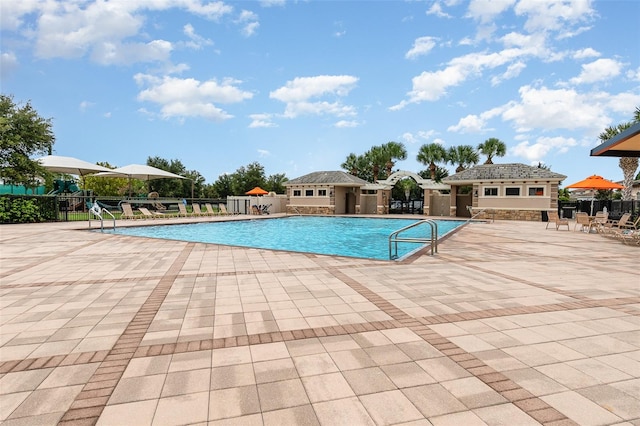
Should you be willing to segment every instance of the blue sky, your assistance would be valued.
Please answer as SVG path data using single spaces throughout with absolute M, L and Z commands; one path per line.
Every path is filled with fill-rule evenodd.
M 591 158 L 589 153 L 606 127 L 630 120 L 640 103 L 640 1 L 535 0 L 461 1 L 269 1 L 143 0 L 97 1 L 9 0 L 0 2 L 2 93 L 13 95 L 16 101 L 30 101 L 42 116 L 52 118 L 56 140 L 54 154 L 77 157 L 90 162 L 105 161 L 117 166 L 145 162 L 149 155 L 181 160 L 188 170 L 197 170 L 212 184 L 219 176 L 256 161 L 264 165 L 266 174 L 285 173 L 289 179 L 317 170 L 338 170 L 349 153 L 362 154 L 373 146 L 392 141 L 405 143 L 409 159 L 397 163 L 396 168 L 418 172 L 426 167 L 415 160 L 421 144 L 437 142 L 446 147 L 467 144 L 474 146 L 493 136 L 507 143 L 507 155 L 494 162 L 543 163 L 566 176 L 565 186 L 595 173 L 616 181 L 623 178 L 616 158 Z

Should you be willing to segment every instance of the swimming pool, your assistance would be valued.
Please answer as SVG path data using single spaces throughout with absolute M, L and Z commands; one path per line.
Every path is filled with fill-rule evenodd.
M 385 260 L 389 260 L 389 252 L 388 237 L 392 232 L 416 222 L 422 219 L 364 218 L 358 217 L 295 216 L 252 220 L 221 221 L 202 223 L 117 228 L 108 232 L 117 234 L 135 236 L 257 248 Z M 431 232 L 428 224 L 420 224 L 401 235 L 408 237 L 430 238 Z M 461 225 L 463 221 L 437 220 L 439 238 Z M 425 246 L 417 243 L 398 243 L 398 257 L 401 258 Z

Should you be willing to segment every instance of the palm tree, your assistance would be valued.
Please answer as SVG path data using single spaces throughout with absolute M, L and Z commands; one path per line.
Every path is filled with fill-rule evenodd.
M 341 168 L 353 175 L 356 176 L 358 175 L 358 166 L 359 168 L 358 161 L 358 156 L 354 153 L 350 153 L 347 157 L 345 161 L 341 164 Z
M 492 159 L 495 156 L 503 157 L 506 153 L 506 144 L 498 139 L 496 138 L 489 138 L 484 142 L 478 145 L 478 149 L 482 154 L 487 156 L 487 159 L 484 164 L 493 164 Z
M 373 180 L 374 182 L 378 180 L 381 168 L 385 166 L 386 161 L 386 157 L 385 152 L 382 146 L 373 146 L 365 155 L 370 165 L 373 175 Z
M 624 188 L 622 191 L 622 200 L 629 201 L 627 200 L 632 200 L 632 196 L 631 192 L 635 173 L 639 165 L 639 161 L 637 157 L 621 157 L 619 161 L 619 165 L 623 172 L 623 184 Z M 610 139 L 640 121 L 640 107 L 636 107 L 634 114 L 634 118 L 632 122 L 623 123 L 616 126 L 609 126 L 599 135 L 599 139 L 604 142 Z
M 395 164 L 394 160 L 405 160 L 407 157 L 407 152 L 404 145 L 401 143 L 391 141 L 381 146 L 385 163 L 384 165 L 387 179 L 391 174 L 393 168 Z
M 447 152 L 447 156 L 448 162 L 454 165 L 458 165 L 455 172 L 458 173 L 464 170 L 470 166 L 476 165 L 479 161 L 479 155 L 477 151 L 473 146 L 469 145 L 462 145 L 460 146 L 450 147 Z
M 447 158 L 447 153 L 445 149 L 442 145 L 435 143 L 425 144 L 421 146 L 417 155 L 417 160 L 424 165 L 428 165 L 429 167 L 431 179 L 434 180 L 436 179 L 436 170 L 437 168 L 436 163 L 441 162 L 446 162 Z

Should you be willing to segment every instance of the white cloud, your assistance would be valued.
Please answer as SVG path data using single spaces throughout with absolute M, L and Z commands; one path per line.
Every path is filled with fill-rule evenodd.
M 286 2 L 286 0 L 261 0 L 260 3 L 261 7 L 265 7 L 284 6 L 285 6 Z
M 602 58 L 590 63 L 582 65 L 582 70 L 579 76 L 571 79 L 570 82 L 574 84 L 582 84 L 608 80 L 620 74 L 623 65 L 619 62 L 612 59 L 606 59 Z
M 235 22 L 243 27 L 241 31 L 245 37 L 249 37 L 253 35 L 257 30 L 260 25 L 258 21 L 258 15 L 253 12 L 245 10 L 242 11 L 239 17 Z
M 0 55 L 0 74 L 3 78 L 7 76 L 11 73 L 18 68 L 19 63 L 16 56 L 13 52 L 9 51 L 7 52 L 2 52 Z
M 137 99 L 143 102 L 150 102 L 161 105 L 160 115 L 166 119 L 174 117 L 180 118 L 191 117 L 201 117 L 216 121 L 223 121 L 234 117 L 213 104 L 215 103 L 237 103 L 253 97 L 252 93 L 239 89 L 236 85 L 242 82 L 228 78 L 220 83 L 214 80 L 201 82 L 192 78 L 181 79 L 168 76 L 162 78 L 140 73 L 133 76 L 138 85 L 147 87 L 138 94 Z
M 413 46 L 404 56 L 408 59 L 414 59 L 419 56 L 428 54 L 436 45 L 434 37 L 426 36 L 415 39 Z
M 410 132 L 403 133 L 402 137 L 407 143 L 414 144 L 418 142 L 428 140 L 437 133 L 433 130 L 428 131 L 418 131 L 415 135 Z
M 506 121 L 512 121 L 515 125 L 518 132 L 524 132 L 534 128 L 545 130 L 558 129 L 566 129 L 570 130 L 583 129 L 593 132 L 597 132 L 607 127 L 610 120 L 605 114 L 606 108 L 603 108 L 611 95 L 606 93 L 582 93 L 569 89 L 561 89 L 555 90 L 544 87 L 538 88 L 530 86 L 524 86 L 519 89 L 520 101 L 506 104 L 501 117 Z
M 88 54 L 97 62 L 103 64 L 130 64 L 136 62 L 161 61 L 167 60 L 172 43 L 162 40 L 149 40 L 149 35 L 143 31 L 145 20 L 144 11 L 160 11 L 176 8 L 214 21 L 232 12 L 233 8 L 220 1 L 206 2 L 202 0 L 107 1 L 88 2 L 84 1 L 70 1 L 64 2 L 40 0 L 2 1 L 2 20 L 3 30 L 8 29 L 18 31 L 24 26 L 24 18 L 31 14 L 37 14 L 36 24 L 22 33 L 35 42 L 35 56 L 41 58 L 78 58 Z M 207 42 L 203 38 L 200 43 Z
M 79 108 L 81 112 L 84 112 L 89 108 L 96 104 L 95 103 L 88 101 L 82 101 L 79 106 Z
M 287 82 L 286 85 L 270 92 L 270 98 L 286 103 L 285 113 L 285 117 L 291 118 L 301 115 L 318 115 L 327 114 L 339 116 L 355 115 L 355 109 L 351 106 L 342 105 L 339 101 L 333 102 L 323 101 L 311 102 L 310 99 L 330 96 L 333 98 L 347 96 L 350 91 L 354 88 L 359 78 L 346 75 L 339 75 L 335 76 L 327 75 L 322 75 L 311 77 L 298 77 L 293 80 Z
M 248 127 L 251 128 L 268 128 L 277 127 L 277 125 L 272 122 L 272 114 L 252 114 L 249 116 L 252 120 Z
M 566 153 L 572 147 L 578 145 L 577 141 L 573 138 L 557 137 L 539 137 L 534 144 L 528 141 L 524 141 L 509 149 L 511 155 L 519 156 L 526 159 L 531 163 L 536 163 L 540 162 L 544 163 L 543 159 L 549 152 Z
M 340 120 L 334 124 L 334 127 L 339 128 L 354 128 L 360 126 L 360 123 L 356 121 L 342 120 Z
M 436 2 L 426 11 L 427 16 L 428 15 L 434 15 L 438 17 L 445 18 L 451 18 L 451 16 L 443 11 L 441 6 L 440 3 Z
M 490 23 L 499 15 L 506 10 L 512 7 L 516 0 L 472 0 L 469 4 L 467 16 L 477 20 L 483 23 Z
M 627 71 L 626 76 L 629 80 L 636 81 L 640 81 L 640 67 L 638 67 L 638 68 Z
M 526 63 L 519 61 L 508 66 L 506 71 L 502 74 L 498 76 L 494 76 L 491 80 L 492 86 L 498 86 L 502 81 L 515 78 L 526 68 Z
M 271 152 L 267 150 L 262 149 L 258 149 L 257 151 L 260 158 L 263 158 L 271 156 Z
M 200 50 L 204 46 L 208 45 L 212 45 L 214 43 L 209 39 L 207 39 L 197 34 L 196 33 L 194 27 L 190 24 L 186 24 L 183 28 L 184 35 L 185 34 L 192 40 L 188 42 L 187 41 L 186 46 L 196 50 Z
M 125 44 L 106 42 L 101 43 L 95 46 L 90 57 L 96 62 L 103 65 L 126 65 L 138 62 L 161 62 L 168 61 L 173 47 L 171 43 L 163 40 L 155 40 L 148 43 L 125 43 Z
M 599 57 L 600 53 L 592 48 L 587 48 L 579 50 L 578 50 L 574 52 L 573 57 L 575 59 L 582 59 L 595 57 Z
M 526 22 L 524 27 L 528 32 L 549 31 L 560 31 L 570 35 L 576 35 L 571 31 L 572 25 L 578 25 L 583 22 L 589 22 L 597 12 L 591 7 L 591 1 L 579 0 L 567 0 L 551 1 L 529 0 L 520 0 L 515 6 L 514 10 L 517 16 L 526 16 Z
M 487 121 L 476 115 L 468 115 L 460 119 L 456 125 L 450 126 L 447 130 L 452 132 L 467 133 L 479 133 L 483 131 Z

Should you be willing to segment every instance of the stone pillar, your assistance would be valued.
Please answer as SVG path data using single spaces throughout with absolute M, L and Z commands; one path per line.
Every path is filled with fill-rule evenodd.
M 423 204 L 423 214 L 427 216 L 431 215 L 430 214 L 430 200 L 432 192 L 432 190 L 428 189 L 424 189 L 423 194 L 424 203 Z
M 457 191 L 458 187 L 454 185 L 451 185 L 450 194 L 450 216 L 452 217 L 456 217 L 457 215 Z

